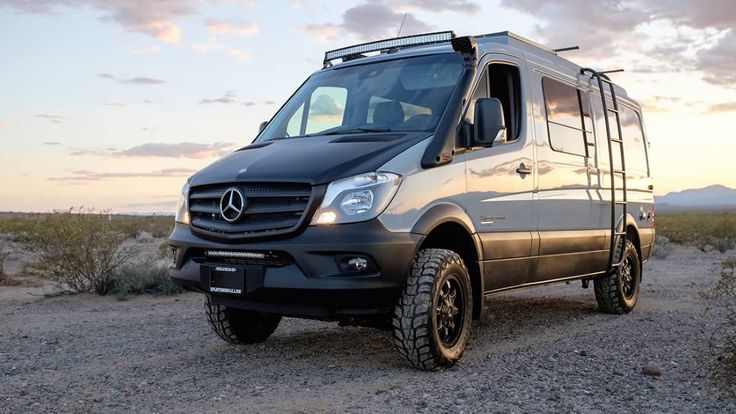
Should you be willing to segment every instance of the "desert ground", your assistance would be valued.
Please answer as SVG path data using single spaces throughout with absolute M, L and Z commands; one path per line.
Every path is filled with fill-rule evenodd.
M 0 287 L 0 412 L 14 413 L 33 412 L 371 412 L 556 412 L 579 413 L 637 412 L 656 413 L 681 412 L 715 413 L 736 412 L 736 401 L 706 374 L 714 358 L 708 351 L 708 332 L 723 316 L 708 310 L 699 294 L 717 281 L 716 265 L 725 257 L 721 253 L 702 253 L 694 248 L 676 247 L 666 259 L 654 259 L 646 264 L 640 302 L 632 314 L 617 316 L 598 313 L 592 289 L 583 290 L 578 284 L 548 286 L 492 296 L 486 302 L 488 317 L 473 324 L 471 343 L 459 365 L 436 373 L 419 372 L 407 366 L 394 349 L 390 333 L 366 328 L 343 328 L 334 323 L 286 319 L 266 343 L 248 346 L 232 346 L 216 338 L 205 321 L 202 296 L 192 293 L 169 296 L 132 296 L 123 302 L 111 296 L 74 295 L 47 298 L 39 295 L 51 287 Z

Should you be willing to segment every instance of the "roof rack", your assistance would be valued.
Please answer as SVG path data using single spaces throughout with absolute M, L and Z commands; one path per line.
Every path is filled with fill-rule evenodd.
M 360 44 L 333 50 L 326 52 L 323 63 L 325 68 L 331 66 L 333 60 L 342 59 L 343 62 L 357 58 L 363 57 L 364 53 L 376 52 L 385 50 L 411 47 L 448 42 L 455 38 L 455 33 L 452 31 L 437 32 L 399 37 Z

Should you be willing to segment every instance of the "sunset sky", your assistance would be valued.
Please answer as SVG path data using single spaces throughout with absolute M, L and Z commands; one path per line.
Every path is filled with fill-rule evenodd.
M 579 64 L 602 69 L 625 68 L 613 78 L 642 103 L 649 137 L 656 194 L 717 184 L 736 186 L 736 83 L 736 1 L 639 0 L 594 2 L 530 0 L 264 1 L 232 0 L 0 0 L 0 211 L 48 211 L 76 205 L 123 212 L 172 210 L 184 179 L 223 154 L 253 140 L 259 123 L 270 118 L 279 106 L 308 75 L 320 68 L 324 50 L 395 35 L 404 14 L 408 12 L 402 34 L 453 29 L 459 36 L 509 30 L 552 47 L 579 45 L 581 50 L 563 55 Z

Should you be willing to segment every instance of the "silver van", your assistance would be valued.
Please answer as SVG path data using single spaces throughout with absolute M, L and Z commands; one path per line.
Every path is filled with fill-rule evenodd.
M 182 190 L 174 231 L 168 240 L 174 257 L 169 276 L 182 287 L 204 293 L 207 316 L 215 332 L 225 340 L 239 345 L 264 341 L 276 330 L 282 316 L 303 317 L 392 330 L 398 350 L 414 367 L 430 370 L 451 366 L 462 356 L 470 335 L 471 320 L 483 317 L 484 298 L 500 291 L 580 279 L 584 288 L 592 282 L 600 310 L 618 315 L 632 311 L 638 301 L 643 264 L 649 257 L 654 237 L 654 204 L 641 107 L 603 72 L 579 67 L 549 49 L 508 32 L 458 38 L 451 32 L 437 32 L 362 44 L 326 52 L 323 68 L 309 77 L 262 128 L 254 142 L 226 156 L 190 177 Z

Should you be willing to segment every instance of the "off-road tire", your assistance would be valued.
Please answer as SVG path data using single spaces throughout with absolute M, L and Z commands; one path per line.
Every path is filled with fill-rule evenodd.
M 400 354 L 406 358 L 413 367 L 424 370 L 436 370 L 454 365 L 461 357 L 466 347 L 470 334 L 470 326 L 472 318 L 472 298 L 471 283 L 468 271 L 461 257 L 453 251 L 444 249 L 425 249 L 419 251 L 415 257 L 404 291 L 395 308 L 393 322 L 394 341 Z M 462 306 L 455 314 L 462 315 L 462 320 L 454 334 L 457 338 L 450 347 L 444 344 L 438 332 L 438 306 L 442 304 L 440 296 L 444 290 L 443 286 L 450 280 L 455 287 L 456 297 L 461 297 L 463 301 Z
M 641 262 L 636 248 L 631 241 L 627 241 L 626 248 L 624 252 L 625 259 L 630 265 L 631 279 L 632 287 L 628 290 L 630 294 L 625 294 L 625 283 L 623 279 L 624 266 L 617 266 L 612 272 L 605 276 L 594 280 L 594 288 L 595 294 L 600 310 L 607 313 L 616 314 L 622 314 L 631 312 L 637 303 L 640 290 L 641 276 L 642 273 Z
M 276 329 L 281 319 L 281 315 L 263 313 L 212 304 L 208 295 L 205 300 L 205 309 L 208 320 L 212 328 L 219 337 L 228 342 L 235 344 L 251 344 L 265 341 Z

